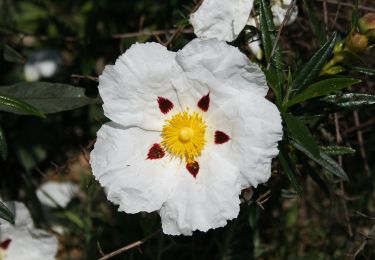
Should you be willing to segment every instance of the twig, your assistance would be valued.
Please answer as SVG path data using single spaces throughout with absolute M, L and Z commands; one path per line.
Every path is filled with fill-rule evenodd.
M 324 20 L 326 32 L 328 29 L 328 15 L 327 4 L 327 0 L 323 0 L 323 8 Z
M 180 30 L 178 27 L 177 29 L 173 29 L 161 30 L 153 31 L 145 30 L 138 32 L 125 33 L 121 34 L 116 34 L 112 35 L 112 38 L 117 39 L 121 39 L 138 37 L 143 36 L 156 36 L 168 34 L 174 34 L 177 32 L 182 33 L 189 34 L 193 33 L 193 29 L 186 29 Z
M 366 150 L 365 152 L 363 137 L 362 132 L 361 130 L 357 130 L 357 137 L 360 148 L 360 153 L 364 163 L 364 168 L 367 176 L 369 176 L 371 175 L 371 171 L 367 160 Z M 358 113 L 359 112 L 355 110 L 353 113 L 355 125 L 357 127 L 361 126 L 360 125 L 360 121 Z
M 161 232 L 160 228 L 159 230 L 158 230 L 146 237 L 138 241 L 132 243 L 123 247 L 108 254 L 98 259 L 99 260 L 103 260 L 111 258 L 122 253 L 134 248 L 138 247 L 144 243 L 148 240 L 155 236 Z
M 355 132 L 360 129 L 366 128 L 366 127 L 370 126 L 375 123 L 375 119 L 371 119 L 365 122 L 360 124 L 360 125 L 348 128 L 345 132 L 347 133 L 345 134 L 351 134 L 349 133 Z
M 343 180 L 341 178 L 340 183 L 341 201 L 345 216 L 345 219 L 347 226 L 349 236 L 352 237 L 353 235 L 352 226 L 351 228 L 349 212 L 347 206 L 346 201 L 345 197 L 346 198 L 345 188 Z M 340 131 L 340 127 L 338 113 L 334 113 L 335 125 L 336 136 L 336 140 L 337 144 L 341 144 L 342 142 L 342 137 Z M 338 156 L 339 165 L 342 167 L 343 163 L 342 162 L 342 156 Z
M 281 24 L 274 42 L 272 50 L 270 56 L 270 60 L 268 61 L 267 70 L 270 68 L 271 63 L 271 59 L 275 52 L 277 47 L 277 44 L 281 35 L 281 33 L 284 27 L 290 18 L 292 9 L 295 4 L 295 0 L 293 0 L 289 5 L 285 16 L 283 21 Z
M 341 4 L 343 6 L 349 7 L 353 7 L 354 9 L 354 5 L 350 3 L 344 3 L 339 1 L 329 0 L 317 0 L 321 2 L 324 1 L 325 1 L 330 4 L 334 4 L 336 5 Z M 373 8 L 366 6 L 362 5 L 358 5 L 358 9 L 364 10 L 366 11 L 370 11 L 374 12 L 375 10 L 375 8 Z
M 368 241 L 372 239 L 372 236 L 375 231 L 375 224 L 374 224 L 371 229 L 370 231 L 365 237 L 359 248 L 352 254 L 352 259 L 356 259 L 356 258 L 359 254 L 359 253 L 363 251 L 368 242 Z
M 96 82 L 100 82 L 98 80 L 98 77 L 91 76 L 85 75 L 72 74 L 71 77 L 71 78 L 78 79 L 86 79 L 91 80 Z
M 258 197 L 256 201 L 257 205 L 263 210 L 264 210 L 263 204 L 269 200 L 270 198 L 270 196 L 269 196 L 271 192 L 269 189 L 268 191 Z

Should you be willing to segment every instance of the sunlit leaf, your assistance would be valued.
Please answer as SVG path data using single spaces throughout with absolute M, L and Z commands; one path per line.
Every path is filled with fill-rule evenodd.
M 356 72 L 372 76 L 375 76 L 375 68 L 367 67 L 363 67 L 353 66 L 355 67 L 351 67 L 351 70 Z
M 341 77 L 343 78 L 333 78 L 327 79 L 314 83 L 306 88 L 298 94 L 291 98 L 286 105 L 288 107 L 302 102 L 309 99 L 317 97 L 326 95 L 330 93 L 353 85 L 361 82 L 360 80 L 349 78 Z
M 357 151 L 356 150 L 350 147 L 340 146 L 320 146 L 321 151 L 322 151 L 329 155 L 335 156 L 344 155 L 353 154 Z

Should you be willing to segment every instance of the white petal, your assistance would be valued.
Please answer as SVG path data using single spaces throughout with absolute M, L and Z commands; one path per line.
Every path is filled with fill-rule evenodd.
M 157 102 L 158 96 L 167 98 L 174 103 L 174 108 L 177 109 L 177 98 L 170 81 L 173 76 L 178 73 L 179 69 L 175 61 L 175 52 L 170 52 L 162 45 L 155 43 L 147 43 L 145 44 L 135 44 L 116 60 L 115 66 L 107 65 L 103 73 L 99 78 L 99 91 L 104 103 L 103 108 L 106 116 L 117 123 L 126 126 L 138 126 L 145 129 L 152 130 L 160 130 L 165 116 L 160 110 Z
M 24 76 L 26 81 L 30 82 L 34 82 L 39 80 L 41 76 L 39 71 L 37 67 L 33 64 L 26 64 L 24 67 Z
M 240 33 L 245 26 L 253 6 L 253 0 L 204 0 L 198 10 L 190 16 L 190 21 L 194 28 L 194 31 L 197 36 L 203 38 L 214 38 L 227 41 L 233 41 Z
M 45 78 L 49 78 L 53 76 L 56 73 L 57 69 L 57 63 L 54 61 L 44 61 L 36 64 L 39 70 L 41 76 Z
M 274 25 L 277 27 L 279 27 L 285 19 L 289 5 L 288 3 L 280 3 L 280 1 L 278 1 L 271 5 L 271 10 L 273 17 Z M 287 25 L 289 25 L 293 23 L 296 19 L 298 15 L 298 9 L 297 5 L 293 5 L 290 16 L 286 24 Z
M 271 161 L 278 153 L 277 143 L 282 139 L 282 127 L 280 114 L 276 106 L 264 98 L 249 93 L 230 100 L 222 106 L 216 114 L 207 119 L 207 123 L 218 130 L 223 132 L 230 136 L 230 140 L 223 144 L 217 144 L 215 148 L 224 158 L 236 163 L 241 170 L 242 180 L 242 187 L 254 186 L 255 187 L 259 184 L 267 181 L 271 174 Z
M 148 160 L 147 156 L 149 149 L 156 143 L 160 143 L 161 139 L 159 132 L 145 131 L 136 127 L 126 129 L 112 123 L 102 125 L 102 127 L 97 134 L 97 140 L 94 149 L 91 154 L 90 162 L 94 176 L 100 182 L 101 186 L 107 189 L 107 198 L 114 203 L 119 205 L 119 210 L 129 213 L 136 213 L 142 211 L 151 212 L 159 209 L 167 198 L 175 182 L 174 179 L 178 172 L 177 168 L 178 164 L 177 160 L 172 160 L 165 155 L 162 159 Z
M 8 247 L 5 251 L 5 259 L 16 260 L 22 260 L 26 259 L 35 260 L 50 260 L 54 259 L 57 252 L 58 244 L 56 237 L 42 230 L 35 229 L 34 230 L 30 224 L 31 218 L 26 207 L 21 203 L 17 202 L 13 203 L 8 203 L 8 205 L 14 205 L 9 207 L 15 209 L 16 221 L 15 226 L 0 220 L 0 236 L 1 242 L 10 239 L 10 243 Z
M 239 171 L 236 166 L 230 163 L 212 150 L 202 156 L 198 160 L 200 167 L 199 173 L 195 178 L 183 167 L 179 175 L 180 179 L 178 184 L 169 198 L 164 204 L 160 212 L 162 222 L 163 232 L 167 234 L 174 235 L 184 234 L 185 235 L 191 235 L 194 230 L 206 231 L 210 229 L 225 226 L 228 220 L 235 218 L 239 212 L 239 195 L 240 191 L 239 176 Z
M 65 208 L 78 191 L 78 187 L 76 184 L 69 182 L 58 182 L 50 181 L 43 184 L 37 189 L 36 194 L 41 203 L 46 206 L 53 208 L 55 208 L 59 206 Z
M 205 40 L 195 39 L 186 45 L 182 50 L 177 53 L 177 61 L 185 73 L 185 76 L 192 80 L 195 80 L 207 85 L 213 91 L 224 92 L 230 95 L 237 95 L 243 92 L 251 92 L 263 96 L 267 94 L 268 89 L 264 75 L 257 64 L 253 63 L 237 48 L 217 40 Z M 182 91 L 178 87 L 176 91 Z M 228 99 L 228 95 L 224 98 Z
M 261 43 L 260 39 L 256 36 L 248 40 L 248 47 L 252 54 L 259 60 L 261 60 L 263 56 L 263 51 L 261 47 Z

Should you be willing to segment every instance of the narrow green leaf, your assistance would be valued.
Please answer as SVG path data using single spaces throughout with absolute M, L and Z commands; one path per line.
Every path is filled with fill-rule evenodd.
M 353 154 L 357 151 L 356 150 L 350 147 L 340 146 L 320 146 L 321 151 L 322 151 L 328 155 L 336 156 L 343 155 Z
M 353 85 L 361 82 L 362 81 L 355 79 L 351 78 L 347 78 L 341 77 L 343 78 L 333 78 L 327 79 L 314 83 L 303 90 L 288 101 L 286 105 L 288 107 L 302 102 L 309 99 L 317 97 L 326 95 L 332 92 L 337 91 L 341 89 L 346 88 Z
M 11 62 L 20 63 L 22 64 L 25 63 L 26 59 L 18 52 L 8 45 L 6 44 L 4 44 L 3 54 L 3 58 L 7 61 Z
M 282 88 L 284 84 L 285 79 L 283 71 L 283 62 L 282 51 L 280 45 L 276 40 L 274 35 L 275 27 L 273 21 L 273 17 L 271 12 L 266 1 L 262 0 L 260 2 L 260 26 L 261 36 L 268 68 L 265 68 L 264 71 L 268 82 L 274 93 L 276 97 L 276 102 L 281 105 L 282 93 Z
M 320 156 L 317 156 L 313 154 L 302 145 L 294 141 L 292 141 L 292 143 L 295 148 L 303 153 L 311 159 L 333 174 L 347 181 L 348 181 L 348 177 L 344 170 L 330 157 L 324 152 L 320 150 Z
M 295 176 L 296 174 L 293 169 L 292 164 L 290 161 L 290 159 L 287 150 L 286 144 L 285 144 L 282 142 L 279 143 L 279 148 L 280 152 L 278 156 L 280 162 L 291 184 L 296 192 L 300 195 L 301 193 L 301 189 Z
M 45 117 L 43 113 L 34 107 L 25 102 L 15 98 L 9 96 L 1 95 L 0 93 L 0 111 L 13 112 L 13 113 L 24 114 L 32 115 L 44 118 Z
M 358 0 L 353 0 L 354 8 L 352 14 L 352 30 L 355 31 L 357 29 L 359 17 L 358 4 Z
M 351 70 L 356 72 L 372 76 L 375 76 L 375 68 L 371 68 L 363 67 L 353 66 L 355 67 L 351 67 Z
M 317 157 L 319 157 L 319 148 L 306 125 L 299 119 L 288 113 L 284 113 L 283 116 L 285 122 L 288 130 L 293 138 L 299 142 L 302 146 L 312 154 Z
M 14 224 L 14 215 L 6 206 L 1 200 L 0 203 L 0 218 L 5 220 L 11 223 L 12 224 Z
M 364 107 L 370 106 L 371 105 L 375 105 L 375 95 L 364 94 L 350 93 L 345 93 L 347 94 L 330 95 L 320 99 L 321 104 L 319 105 L 326 105 L 331 107 L 332 112 L 332 108 L 338 110 L 344 109 L 345 110 L 351 110 L 358 109 Z
M 33 83 L 20 83 L 10 86 L 0 87 L 0 94 L 3 94 L 12 96 L 22 100 L 28 103 L 46 114 L 53 113 L 75 109 L 92 103 L 98 103 L 97 99 L 86 97 L 84 88 L 75 87 L 65 84 L 41 82 L 37 82 Z
M 6 139 L 3 131 L 1 127 L 0 128 L 0 155 L 3 161 L 4 159 L 4 162 L 7 158 L 8 154 L 8 149 Z
M 292 85 L 288 90 L 288 94 L 286 98 L 285 103 L 287 102 L 289 98 L 293 97 L 304 89 L 316 79 L 324 65 L 331 55 L 337 38 L 337 34 L 333 33 L 329 40 L 321 47 L 303 67 L 297 75 Z

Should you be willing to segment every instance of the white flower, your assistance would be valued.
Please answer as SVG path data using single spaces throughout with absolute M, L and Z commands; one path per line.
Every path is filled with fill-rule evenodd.
M 71 182 L 59 182 L 49 181 L 44 183 L 37 189 L 36 194 L 41 203 L 46 206 L 52 208 L 60 207 L 65 208 L 71 200 L 76 194 L 78 190 L 78 186 Z
M 52 50 L 41 50 L 32 54 L 28 60 L 24 67 L 24 76 L 26 81 L 32 82 L 40 80 L 42 78 L 50 78 L 56 75 L 62 63 L 62 59 L 61 55 L 58 51 Z
M 245 26 L 250 14 L 250 12 L 253 6 L 253 0 L 204 0 L 198 10 L 190 16 L 190 22 L 194 28 L 194 33 L 201 38 L 214 38 L 227 41 L 233 41 L 238 36 Z
M 292 2 L 292 0 L 272 0 L 271 7 L 271 11 L 273 16 L 274 26 L 279 27 L 285 19 L 289 6 Z M 285 25 L 289 25 L 293 23 L 296 19 L 298 15 L 298 8 L 296 4 L 294 3 L 291 10 L 289 18 Z
M 15 224 L 13 225 L 4 220 L 0 219 L 0 260 L 50 260 L 55 259 L 58 247 L 58 243 L 56 237 L 43 230 L 33 228 L 33 223 L 30 214 L 24 204 L 17 202 L 8 202 L 7 205 L 15 214 Z
M 195 39 L 177 53 L 168 51 L 164 46 L 155 43 L 135 44 L 124 54 L 119 57 L 114 66 L 107 66 L 99 79 L 99 91 L 104 103 L 104 114 L 113 121 L 104 125 L 97 133 L 97 139 L 90 161 L 95 178 L 108 190 L 107 198 L 120 206 L 118 210 L 130 213 L 159 211 L 164 233 L 175 235 L 180 234 L 189 235 L 195 230 L 206 231 L 210 229 L 224 226 L 228 220 L 237 217 L 239 210 L 239 196 L 241 189 L 266 182 L 271 174 L 271 160 L 278 154 L 277 143 L 282 137 L 281 119 L 276 106 L 264 98 L 268 90 L 264 76 L 258 66 L 252 63 L 238 49 L 220 41 Z
M 230 42 L 236 39 L 247 23 L 253 6 L 253 0 L 204 0 L 198 10 L 190 15 L 190 22 L 194 29 L 194 33 L 199 37 L 205 39 L 213 38 Z M 292 3 L 292 0 L 271 0 L 271 9 L 275 26 L 280 26 L 286 16 L 289 5 Z M 298 8 L 296 4 L 293 4 L 290 17 L 286 25 L 293 23 L 296 19 L 298 15 Z

